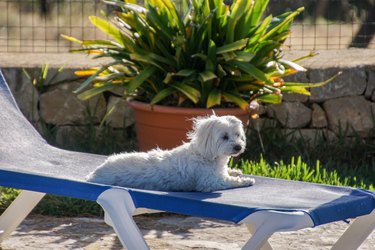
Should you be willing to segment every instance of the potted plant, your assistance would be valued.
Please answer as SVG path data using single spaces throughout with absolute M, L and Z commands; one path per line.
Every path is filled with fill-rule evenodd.
M 145 0 L 143 5 L 117 0 L 105 0 L 104 2 L 117 7 L 110 21 L 96 16 L 91 16 L 89 21 L 109 36 L 110 40 L 80 40 L 67 36 L 63 36 L 69 40 L 80 44 L 83 48 L 75 51 L 96 54 L 97 58 L 107 57 L 112 58 L 110 62 L 97 68 L 80 71 L 76 74 L 90 76 L 76 91 L 83 100 L 103 92 L 120 88 L 124 98 L 132 97 L 133 101 L 129 102 L 131 107 L 142 110 L 134 116 L 145 119 L 136 126 L 141 151 L 155 146 L 172 147 L 181 143 L 190 124 L 181 124 L 196 115 L 210 114 L 214 108 L 216 114 L 226 114 L 233 110 L 246 121 L 254 101 L 269 103 L 281 103 L 283 93 L 293 92 L 309 95 L 307 88 L 321 86 L 334 78 L 321 83 L 313 84 L 284 82 L 283 77 L 304 70 L 297 62 L 311 55 L 291 61 L 284 60 L 281 45 L 289 34 L 292 21 L 303 9 L 287 12 L 275 17 L 271 15 L 262 18 L 269 0 L 235 0 L 231 3 L 227 4 L 221 0 L 197 0 L 183 1 L 180 13 L 172 0 Z M 171 114 L 175 114 L 178 106 L 184 113 L 177 126 L 172 125 Z M 168 125 L 160 132 L 155 132 L 155 128 L 164 124 Z M 178 141 L 170 143 L 166 142 L 169 136 Z M 167 121 L 162 121 L 162 115 L 156 111 L 161 111 L 166 117 Z M 143 127 L 147 128 L 145 132 L 139 131 Z M 151 142 L 144 142 L 143 139 L 151 139 Z M 159 142 L 154 137 L 158 137 L 163 141 Z M 198 111 L 192 115 L 190 111 Z M 151 124 L 145 125 L 148 120 Z M 173 132 L 172 127 L 178 130 Z

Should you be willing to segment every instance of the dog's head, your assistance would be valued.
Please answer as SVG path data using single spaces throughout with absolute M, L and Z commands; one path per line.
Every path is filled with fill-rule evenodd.
M 208 159 L 214 159 L 220 156 L 236 156 L 240 154 L 245 150 L 246 140 L 242 122 L 237 118 L 233 116 L 220 116 L 213 115 L 206 117 L 193 118 L 193 130 L 187 134 L 191 144 L 193 145 L 198 152 Z

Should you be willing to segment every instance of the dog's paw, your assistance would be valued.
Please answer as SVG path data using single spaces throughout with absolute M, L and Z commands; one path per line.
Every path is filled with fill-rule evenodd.
M 246 177 L 242 177 L 241 180 L 245 186 L 250 186 L 255 184 L 255 180 L 254 178 Z
M 242 171 L 238 169 L 232 169 L 228 168 L 228 173 L 230 176 L 234 176 L 235 177 L 243 175 Z

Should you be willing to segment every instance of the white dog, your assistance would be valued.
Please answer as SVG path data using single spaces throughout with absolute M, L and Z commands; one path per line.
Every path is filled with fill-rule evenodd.
M 210 192 L 216 190 L 254 185 L 255 179 L 243 176 L 241 171 L 228 168 L 228 162 L 231 156 L 236 156 L 240 154 L 244 151 L 246 142 L 242 122 L 234 116 L 220 116 L 212 115 L 208 117 L 195 118 L 192 131 L 188 133 L 189 142 L 170 150 L 155 149 L 148 152 L 123 153 L 109 156 L 107 160 L 92 173 L 87 177 L 87 181 L 105 184 L 122 186 L 132 188 L 146 189 L 164 191 L 191 191 Z

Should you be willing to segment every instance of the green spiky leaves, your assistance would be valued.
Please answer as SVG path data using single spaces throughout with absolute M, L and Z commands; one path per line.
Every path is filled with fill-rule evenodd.
M 82 49 L 75 51 L 93 54 L 97 56 L 110 58 L 111 62 L 95 69 L 81 71 L 77 73 L 91 76 L 77 90 L 81 98 L 86 99 L 108 90 L 122 88 L 124 96 L 136 96 L 153 104 L 179 105 L 208 108 L 226 105 L 230 103 L 247 110 L 250 101 L 257 100 L 270 103 L 281 103 L 283 92 L 292 92 L 309 95 L 309 87 L 316 87 L 327 83 L 327 80 L 317 85 L 283 82 L 283 76 L 306 70 L 298 64 L 298 59 L 294 61 L 284 60 L 280 49 L 290 30 L 293 19 L 304 9 L 302 8 L 273 17 L 264 15 L 269 0 L 234 0 L 231 6 L 224 5 L 222 0 L 192 0 L 187 4 L 178 7 L 173 0 L 145 0 L 143 6 L 137 5 L 134 1 L 112 0 L 104 0 L 105 3 L 117 6 L 118 11 L 109 19 L 91 16 L 89 21 L 111 39 L 105 40 L 80 40 L 67 36 L 65 38 L 82 46 Z

